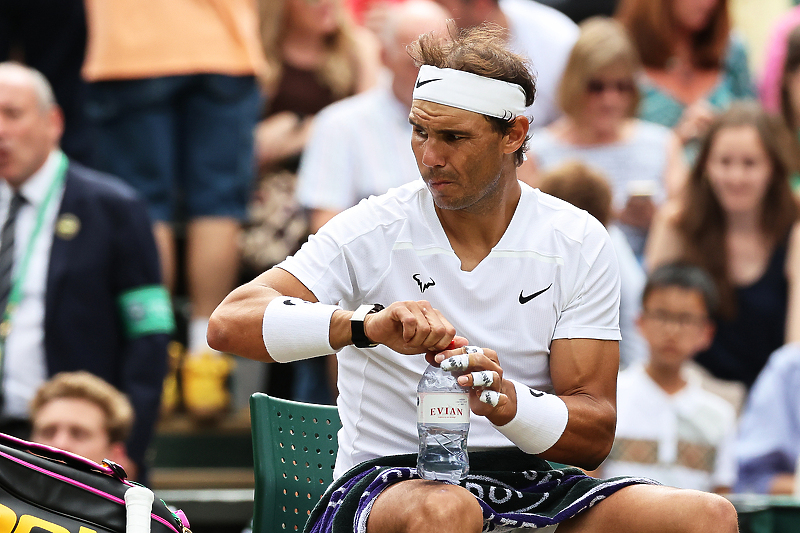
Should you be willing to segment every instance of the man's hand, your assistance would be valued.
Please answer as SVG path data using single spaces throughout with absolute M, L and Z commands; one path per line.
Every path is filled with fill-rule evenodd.
M 367 336 L 372 341 L 386 346 L 399 353 L 409 355 L 442 351 L 450 344 L 455 335 L 455 329 L 445 317 L 428 302 L 424 300 L 414 301 L 395 302 L 383 310 L 366 316 L 364 322 L 364 329 Z
M 430 363 L 459 374 L 458 381 L 461 386 L 470 387 L 470 408 L 474 414 L 488 418 L 494 425 L 504 425 L 516 416 L 516 390 L 513 384 L 503 380 L 503 371 L 496 352 L 492 349 L 466 346 L 466 339 L 457 336 L 451 346 L 446 350 L 436 353 L 432 352 L 425 355 Z

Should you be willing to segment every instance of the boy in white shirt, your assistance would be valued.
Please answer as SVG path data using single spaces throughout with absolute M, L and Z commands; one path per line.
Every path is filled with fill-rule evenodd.
M 666 485 L 721 493 L 729 491 L 735 479 L 735 459 L 731 448 L 736 425 L 736 411 L 727 401 L 703 388 L 685 372 L 685 365 L 699 352 L 708 347 L 714 335 L 713 317 L 717 309 L 717 296 L 714 285 L 707 273 L 700 268 L 684 264 L 669 264 L 656 269 L 649 277 L 643 293 L 642 312 L 638 320 L 640 331 L 650 347 L 650 358 L 643 364 L 634 364 L 619 374 L 617 408 L 618 416 L 616 438 L 611 452 L 599 470 L 602 476 L 632 475 L 652 478 Z

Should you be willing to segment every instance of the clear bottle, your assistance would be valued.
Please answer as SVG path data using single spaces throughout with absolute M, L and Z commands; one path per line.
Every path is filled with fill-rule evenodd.
M 459 385 L 456 380 L 457 375 L 430 364 L 419 381 L 417 392 L 417 401 L 419 448 L 417 463 L 418 472 L 423 479 L 457 483 L 466 476 L 469 469 L 467 449 L 467 437 L 470 423 L 469 418 L 470 413 L 468 389 Z

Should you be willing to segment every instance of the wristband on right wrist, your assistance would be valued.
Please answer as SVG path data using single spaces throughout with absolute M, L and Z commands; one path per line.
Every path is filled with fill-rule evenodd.
M 273 361 L 285 363 L 335 353 L 329 339 L 331 317 L 336 310 L 341 310 L 340 306 L 309 302 L 299 298 L 284 296 L 280 296 L 273 299 L 266 307 L 262 321 L 262 335 L 264 344 Z
M 517 411 L 515 417 L 504 426 L 493 426 L 523 451 L 530 454 L 539 454 L 551 448 L 559 439 L 565 430 L 568 420 L 568 408 L 562 399 L 556 395 L 532 389 L 514 380 L 506 379 L 515 385 L 517 400 Z

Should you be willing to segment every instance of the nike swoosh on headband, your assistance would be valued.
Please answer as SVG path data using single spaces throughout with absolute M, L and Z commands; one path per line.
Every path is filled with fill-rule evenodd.
M 441 78 L 432 78 L 434 79 L 422 80 L 417 81 L 416 86 L 414 87 L 418 88 L 426 84 L 436 81 L 441 81 Z

